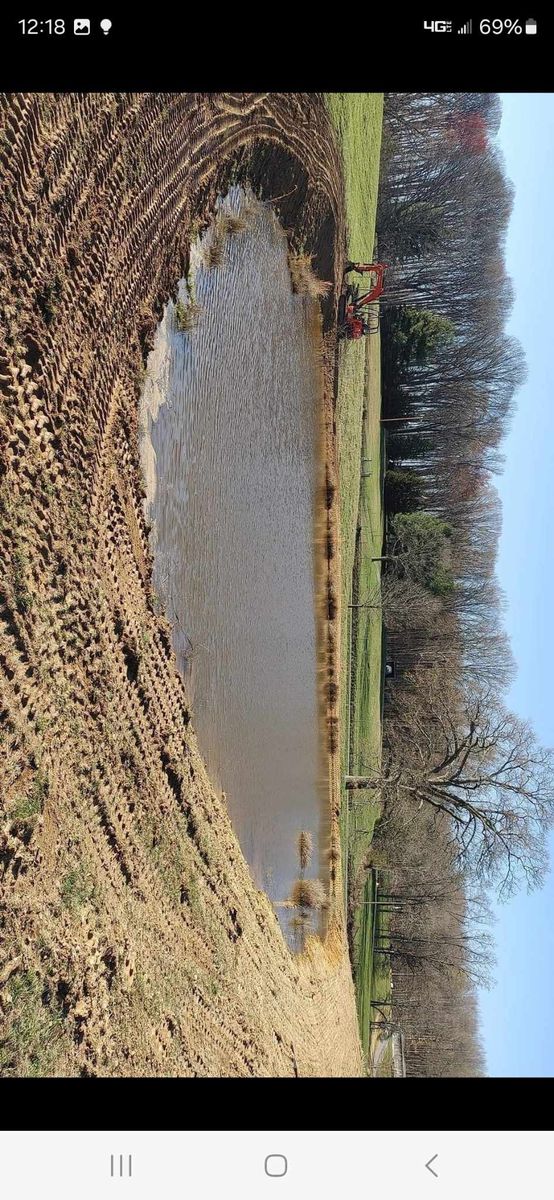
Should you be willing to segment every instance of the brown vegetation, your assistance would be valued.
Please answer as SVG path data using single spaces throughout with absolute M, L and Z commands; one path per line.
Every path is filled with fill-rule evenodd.
M 226 232 L 231 235 L 235 235 L 245 230 L 248 226 L 248 221 L 251 210 L 243 206 L 239 213 L 229 212 L 221 213 L 218 218 L 222 228 Z
M 195 328 L 199 321 L 201 310 L 201 306 L 193 302 L 184 305 L 182 301 L 178 300 L 175 306 L 175 318 L 176 328 L 181 332 L 185 332 Z
M 337 600 L 335 591 L 331 583 L 329 582 L 327 596 L 327 609 L 329 621 L 335 621 L 337 613 Z
M 334 502 L 336 488 L 328 473 L 327 472 L 325 487 L 325 507 L 329 510 L 331 508 Z
M 302 831 L 298 837 L 298 850 L 300 869 L 305 870 L 311 860 L 313 849 L 313 841 L 311 833 L 308 831 Z
M 312 299 L 321 299 L 327 296 L 332 286 L 330 282 L 319 279 L 314 272 L 313 265 L 313 255 L 304 253 L 290 253 L 289 258 L 289 268 L 294 292 L 300 295 L 306 295 Z
M 294 907 L 318 910 L 327 906 L 328 900 L 326 891 L 322 882 L 318 879 L 298 879 L 294 884 L 291 891 L 290 902 Z
M 342 186 L 338 149 L 321 99 L 307 95 L 100 94 L 2 97 L 0 153 L 5 184 L 0 202 L 0 287 L 5 318 L 0 367 L 0 555 L 6 568 L 0 597 L 2 872 L 5 964 L 0 991 L 3 1019 L 3 1074 L 112 1075 L 215 1075 L 356 1074 L 361 1068 L 352 984 L 338 905 L 332 891 L 329 927 L 324 945 L 312 938 L 304 956 L 293 960 L 284 943 L 271 904 L 253 884 L 220 797 L 212 788 L 196 744 L 188 698 L 177 672 L 165 619 L 158 613 L 151 585 L 151 563 L 138 458 L 138 402 L 145 362 L 157 323 L 187 266 L 190 236 L 204 224 L 232 177 L 282 199 L 275 207 L 281 220 L 317 256 L 318 272 L 331 277 L 343 247 Z M 331 375 L 326 364 L 326 404 L 332 401 Z
M 390 935 L 377 940 L 375 952 L 390 964 L 393 982 L 393 1023 L 404 1032 L 408 1076 L 473 1076 L 485 1073 L 484 1058 L 479 1035 L 475 983 L 487 986 L 494 963 L 489 912 L 481 894 L 468 894 L 462 875 L 453 875 L 447 822 L 422 811 L 416 821 L 412 805 L 403 800 L 388 808 L 385 820 L 378 829 L 373 849 L 374 860 L 391 864 L 379 874 L 379 905 L 390 926 Z

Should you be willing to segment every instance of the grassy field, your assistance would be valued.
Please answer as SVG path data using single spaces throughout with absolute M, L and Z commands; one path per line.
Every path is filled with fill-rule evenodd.
M 383 437 L 380 424 L 380 406 L 379 337 L 367 338 L 366 408 L 364 412 L 357 544 L 355 553 L 351 590 L 351 603 L 372 606 L 350 609 L 348 617 L 349 654 L 347 676 L 350 697 L 348 739 L 346 758 L 350 773 L 365 772 L 379 766 L 381 754 L 382 724 L 383 645 L 380 600 L 380 564 L 373 561 L 381 552 L 383 533 Z M 352 929 L 353 967 L 363 1049 L 368 1054 L 371 1001 L 375 996 L 382 998 L 389 990 L 388 972 L 383 959 L 374 955 L 373 945 L 375 936 L 374 875 L 365 873 L 363 865 L 372 841 L 375 823 L 381 812 L 379 792 L 369 791 L 352 792 L 349 805 L 345 794 L 343 808 Z
M 381 554 L 383 534 L 383 490 L 380 373 L 380 349 L 379 336 L 367 338 L 366 406 L 364 410 L 358 518 L 358 536 L 351 583 L 351 603 L 373 607 L 351 608 L 349 616 L 350 675 L 350 712 L 348 762 L 351 773 L 370 771 L 380 763 L 381 744 L 382 672 L 382 620 L 380 606 L 380 582 L 381 564 L 372 560 Z M 349 873 L 352 877 L 357 871 L 371 839 L 377 809 L 372 792 L 362 792 L 353 804 L 350 816 L 350 852 Z
M 386 918 L 376 906 L 378 895 L 376 870 L 372 869 L 365 876 L 362 900 L 359 909 L 359 955 L 357 963 L 356 976 L 357 985 L 356 993 L 362 1045 L 367 1061 L 379 1035 L 377 1030 L 371 1031 L 371 1022 L 390 1017 L 390 975 L 382 957 L 375 953 L 375 947 L 379 936 L 386 935 Z M 371 1005 L 372 1000 L 379 1002 L 379 1010 L 373 1009 Z
M 342 145 L 346 188 L 348 255 L 355 260 L 371 261 L 374 246 L 383 102 L 380 94 L 332 93 L 325 97 Z M 337 431 L 339 451 L 342 567 L 342 597 L 344 607 L 349 602 L 354 556 L 355 531 L 358 507 L 362 432 L 362 413 L 365 401 L 367 341 L 363 340 L 342 344 L 340 352 L 340 372 L 337 402 Z
M 380 340 L 378 335 L 340 346 L 337 418 L 341 520 L 342 598 L 341 660 L 344 665 L 341 682 L 342 771 L 353 773 L 380 761 L 382 693 L 382 621 L 379 607 L 380 565 L 371 561 L 381 553 L 383 529 L 380 364 Z M 350 259 L 369 261 L 373 258 L 382 118 L 381 94 L 336 94 L 326 99 L 343 147 L 347 216 L 347 252 Z M 360 792 L 349 806 L 344 794 L 341 825 L 345 871 L 345 903 L 350 908 L 357 1003 L 363 1047 L 368 1053 L 371 1000 L 378 983 L 381 996 L 388 982 L 379 978 L 373 952 L 373 872 L 364 879 L 360 869 L 372 839 L 374 825 L 381 807 L 372 792 Z M 374 604 L 374 608 L 348 608 L 351 603 Z
M 374 940 L 376 931 L 374 916 L 375 911 L 374 906 L 376 897 L 375 878 L 375 872 L 370 871 L 366 877 L 361 908 L 359 912 L 359 955 L 356 972 L 356 980 L 373 980 L 374 956 Z M 362 1045 L 366 1058 L 369 1051 L 372 989 L 366 986 L 357 986 L 356 995 Z

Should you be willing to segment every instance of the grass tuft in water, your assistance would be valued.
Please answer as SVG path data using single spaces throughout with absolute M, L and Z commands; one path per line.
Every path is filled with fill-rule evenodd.
M 196 327 L 198 323 L 201 310 L 200 306 L 193 302 L 186 306 L 181 300 L 177 300 L 175 307 L 175 326 L 179 332 L 186 332 Z
M 222 266 L 225 258 L 225 250 L 228 232 L 226 225 L 228 214 L 220 214 L 217 218 L 214 224 L 209 242 L 203 248 L 203 258 L 206 269 L 211 269 Z
M 312 266 L 313 256 L 305 253 L 289 253 L 288 260 L 293 292 L 300 295 L 307 295 L 313 299 L 320 299 L 326 296 L 332 286 L 330 282 L 320 280 L 316 275 Z
M 298 853 L 300 866 L 301 870 L 305 870 L 309 864 L 312 856 L 313 846 L 312 836 L 310 832 L 306 831 L 302 831 L 298 837 Z
M 294 884 L 291 891 L 290 900 L 294 907 L 309 909 L 324 909 L 327 905 L 327 897 L 326 890 L 322 882 L 318 879 L 298 879 Z
M 248 222 L 247 218 L 244 214 L 244 210 L 238 213 L 222 213 L 219 219 L 222 229 L 230 235 L 235 235 L 242 232 L 247 228 Z

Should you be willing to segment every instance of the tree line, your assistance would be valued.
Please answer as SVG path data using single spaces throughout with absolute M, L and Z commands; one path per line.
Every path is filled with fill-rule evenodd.
M 552 753 L 539 745 L 530 726 L 506 709 L 505 694 L 514 674 L 514 661 L 502 623 L 504 600 L 495 573 L 502 510 L 492 479 L 503 467 L 502 444 L 526 370 L 521 346 L 505 332 L 514 292 L 504 264 L 504 243 L 514 195 L 495 138 L 500 118 L 500 100 L 495 94 L 395 93 L 386 95 L 378 229 L 379 258 L 390 264 L 381 319 L 383 423 L 386 432 L 385 521 L 381 595 L 361 597 L 363 604 L 381 605 L 396 676 L 387 683 L 382 762 L 348 781 L 352 798 L 359 787 L 380 789 L 385 807 L 371 853 L 386 871 L 381 901 L 389 930 L 376 949 L 390 964 L 394 986 L 393 1013 L 406 1035 L 408 1071 L 420 1074 L 473 1074 L 483 1070 L 474 988 L 491 980 L 490 913 L 481 896 L 493 886 L 504 899 L 520 886 L 539 887 L 547 870 L 546 837 L 554 811 Z

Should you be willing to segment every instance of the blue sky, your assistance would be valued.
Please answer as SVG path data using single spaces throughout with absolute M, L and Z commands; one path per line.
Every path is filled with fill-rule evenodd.
M 554 747 L 554 640 L 551 636 L 554 559 L 551 548 L 554 513 L 554 227 L 554 94 L 503 94 L 503 114 L 498 140 L 505 156 L 507 173 L 516 189 L 506 248 L 507 269 L 515 284 L 516 300 L 507 330 L 522 341 L 528 365 L 528 380 L 517 396 L 517 410 L 505 445 L 506 469 L 498 484 L 503 507 L 503 526 L 499 549 L 498 576 L 508 600 L 506 624 L 519 670 L 507 702 L 517 713 L 531 720 L 541 741 Z M 497 987 L 480 995 L 481 1021 L 489 1075 L 554 1075 L 554 876 L 552 872 L 543 891 L 528 895 L 523 893 L 497 909 Z M 550 839 L 552 862 L 554 858 L 554 834 Z

